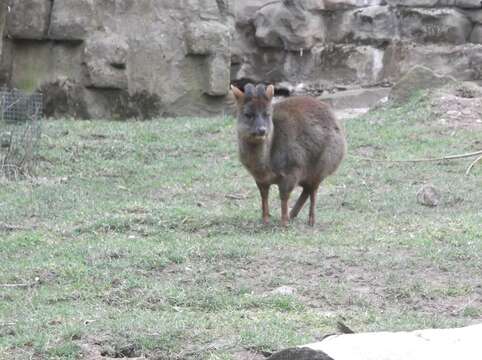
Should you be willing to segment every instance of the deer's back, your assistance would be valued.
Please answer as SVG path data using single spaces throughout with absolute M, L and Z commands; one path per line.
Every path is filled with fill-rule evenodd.
M 304 176 L 308 182 L 312 177 L 315 182 L 318 177 L 324 178 L 336 170 L 344 155 L 346 147 L 343 129 L 338 123 L 332 111 L 328 105 L 310 97 L 291 97 L 274 105 L 273 116 L 274 132 L 272 152 L 272 166 L 275 171 L 281 173 L 286 173 L 293 169 L 302 169 Z

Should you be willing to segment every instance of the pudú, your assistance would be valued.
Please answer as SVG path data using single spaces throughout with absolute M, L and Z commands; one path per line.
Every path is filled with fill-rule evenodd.
M 344 132 L 328 105 L 310 97 L 291 97 L 273 105 L 274 87 L 270 86 L 247 84 L 243 91 L 233 86 L 232 91 L 236 100 L 238 113 L 237 128 L 240 160 L 254 178 L 261 194 L 262 204 L 262 216 L 265 223 L 269 223 L 269 211 L 268 198 L 270 186 L 274 184 L 278 185 L 281 199 L 281 224 L 286 226 L 291 218 L 295 218 L 309 197 L 310 205 L 308 225 L 314 226 L 315 220 L 315 204 L 318 187 L 325 178 L 337 170 L 346 152 L 346 144 Z M 291 193 L 296 186 L 300 186 L 304 189 L 288 216 L 288 201 Z

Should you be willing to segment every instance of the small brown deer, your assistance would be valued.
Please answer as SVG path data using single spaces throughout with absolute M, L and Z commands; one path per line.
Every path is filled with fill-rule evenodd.
M 310 196 L 310 206 L 308 224 L 313 227 L 315 220 L 315 206 L 317 191 L 321 182 L 328 176 L 337 170 L 346 152 L 346 143 L 343 129 L 339 125 L 329 106 L 311 97 L 291 97 L 273 105 L 274 87 L 270 86 L 247 84 L 243 91 L 233 86 L 232 91 L 236 100 L 238 113 L 237 128 L 240 160 L 254 178 L 261 194 L 263 223 L 269 223 L 269 210 L 268 199 L 270 186 L 274 184 L 278 185 L 281 201 L 281 221 L 283 226 L 287 225 L 290 219 L 296 217 Z M 288 217 L 288 201 L 291 193 L 296 186 L 301 186 L 303 190 Z

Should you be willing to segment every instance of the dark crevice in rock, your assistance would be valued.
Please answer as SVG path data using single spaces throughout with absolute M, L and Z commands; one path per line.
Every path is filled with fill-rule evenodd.
M 217 6 L 220 13 L 223 18 L 226 18 L 228 14 L 228 8 L 226 3 L 225 0 L 216 0 Z
M 47 26 L 47 37 L 51 36 L 50 35 L 50 31 L 52 20 L 53 15 L 54 5 L 55 0 L 50 0 L 51 5 L 50 6 L 50 12 L 48 17 Z
M 126 64 L 124 63 L 112 63 L 110 64 L 113 68 L 121 70 L 125 70 L 126 68 Z

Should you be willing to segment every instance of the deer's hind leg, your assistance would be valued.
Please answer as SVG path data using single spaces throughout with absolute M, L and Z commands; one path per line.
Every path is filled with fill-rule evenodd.
M 290 214 L 290 218 L 292 219 L 296 218 L 303 207 L 307 200 L 310 195 L 310 192 L 308 188 L 304 187 L 302 192 L 299 197 L 294 206 L 291 210 Z
M 308 223 L 309 226 L 314 226 L 315 222 L 315 211 L 317 195 L 318 190 L 320 183 L 317 183 L 316 185 L 312 187 L 309 195 L 310 197 L 310 205 Z

